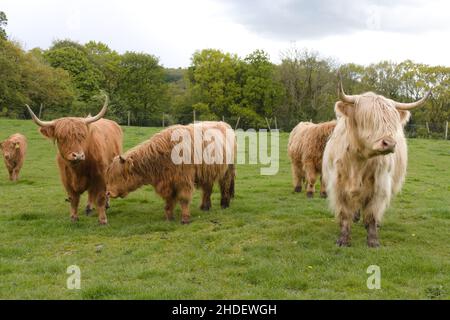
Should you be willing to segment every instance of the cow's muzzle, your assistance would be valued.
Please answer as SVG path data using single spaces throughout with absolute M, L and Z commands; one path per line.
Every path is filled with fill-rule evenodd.
M 77 163 L 85 160 L 85 156 L 84 152 L 72 152 L 69 156 L 69 161 L 72 163 Z
M 376 142 L 374 146 L 374 150 L 381 154 L 387 154 L 395 152 L 396 142 L 393 138 L 389 137 L 384 137 Z

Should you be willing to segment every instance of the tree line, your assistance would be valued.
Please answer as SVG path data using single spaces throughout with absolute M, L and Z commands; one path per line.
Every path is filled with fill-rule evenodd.
M 157 57 L 150 54 L 130 51 L 120 54 L 101 42 L 91 41 L 83 44 L 67 39 L 57 40 L 47 49 L 36 48 L 26 51 L 18 44 L 8 39 L 5 30 L 7 23 L 6 15 L 0 11 L 0 116 L 12 118 L 28 118 L 23 105 L 28 104 L 45 119 L 67 116 L 85 116 L 90 113 L 95 113 L 101 105 L 103 92 L 110 96 L 109 117 L 123 124 L 130 120 L 133 125 L 154 126 L 192 122 L 194 109 L 197 120 L 224 120 L 244 128 L 278 127 L 286 131 L 290 130 L 300 121 L 310 120 L 318 122 L 334 118 L 338 69 L 342 76 L 345 89 L 351 95 L 371 90 L 398 101 L 408 102 L 420 98 L 429 88 L 433 88 L 433 96 L 425 106 L 415 111 L 410 125 L 413 129 L 415 123 L 428 123 L 431 131 L 442 131 L 445 123 L 450 117 L 450 67 L 421 64 L 408 60 L 400 63 L 384 61 L 366 66 L 351 63 L 339 64 L 332 59 L 322 57 L 316 52 L 293 48 L 284 51 L 279 65 L 272 63 L 268 54 L 261 50 L 256 50 L 243 58 L 217 49 L 206 49 L 194 52 L 189 67 L 176 69 L 164 68 Z

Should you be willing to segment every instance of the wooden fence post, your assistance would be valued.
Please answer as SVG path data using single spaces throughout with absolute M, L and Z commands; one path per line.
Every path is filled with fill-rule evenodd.
M 163 112 L 162 117 L 162 125 L 164 129 L 165 126 L 165 117 Z
M 196 121 L 196 112 L 197 111 L 193 110 L 193 123 L 197 122 Z
M 132 112 L 128 111 L 128 120 L 127 123 L 129 127 L 130 125 L 130 119 L 131 113 Z
M 445 140 L 449 139 L 448 138 L 448 121 L 446 121 L 445 132 Z
M 39 114 L 39 118 L 41 118 L 42 114 L 43 107 L 43 103 L 40 104 Z
M 269 131 L 271 131 L 270 125 L 268 120 L 266 116 L 265 118 Z

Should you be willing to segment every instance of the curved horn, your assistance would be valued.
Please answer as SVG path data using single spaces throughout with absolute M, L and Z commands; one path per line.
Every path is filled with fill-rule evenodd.
M 92 123 L 99 120 L 100 119 L 104 116 L 107 110 L 108 102 L 108 97 L 109 96 L 105 95 L 105 101 L 103 106 L 99 113 L 95 116 L 89 116 L 86 118 L 85 119 L 85 123 L 87 124 Z
M 29 105 L 26 104 L 27 109 L 31 116 L 33 121 L 38 125 L 41 127 L 47 127 L 53 125 L 54 125 L 54 121 L 43 121 L 41 120 L 37 117 L 29 106 Z
M 431 94 L 431 88 L 424 97 L 419 100 L 415 102 L 409 103 L 403 103 L 395 102 L 395 105 L 396 109 L 401 110 L 409 110 L 422 105 L 423 104 L 424 104 Z
M 354 104 L 356 100 L 356 97 L 352 95 L 346 95 L 343 89 L 342 80 L 343 79 L 339 79 L 339 83 L 338 86 L 339 86 L 338 90 L 338 94 L 341 101 Z

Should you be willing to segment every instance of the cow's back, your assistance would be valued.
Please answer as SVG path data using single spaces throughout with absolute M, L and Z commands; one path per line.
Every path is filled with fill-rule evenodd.
M 122 145 L 123 135 L 121 127 L 114 121 L 106 119 L 101 119 L 89 125 L 90 126 L 89 149 L 89 158 L 106 169 L 106 168 L 115 156 L 122 154 Z

